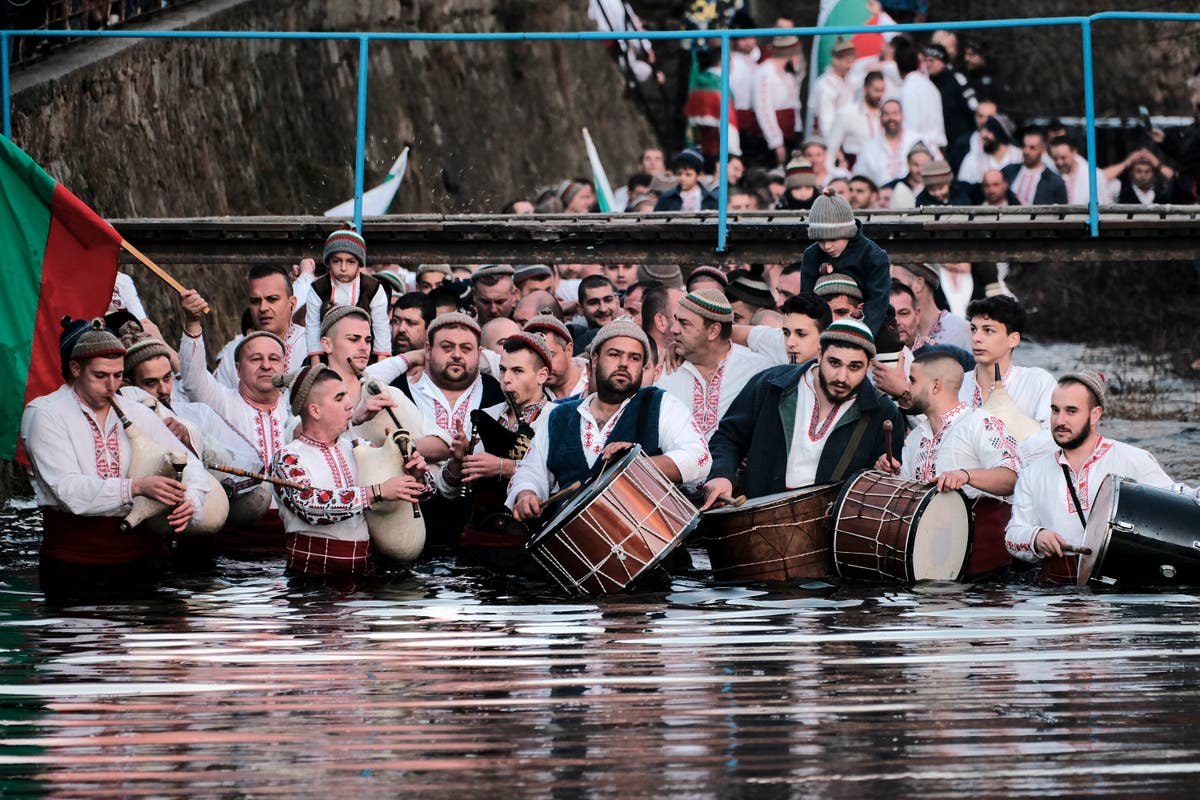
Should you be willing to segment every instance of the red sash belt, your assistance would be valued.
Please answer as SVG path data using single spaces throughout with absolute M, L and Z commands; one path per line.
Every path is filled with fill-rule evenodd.
M 49 507 L 43 507 L 43 535 L 41 553 L 43 557 L 71 564 L 106 566 L 123 565 L 146 557 L 162 557 L 167 553 L 165 539 L 141 526 L 125 532 L 119 531 L 120 517 L 80 516 Z

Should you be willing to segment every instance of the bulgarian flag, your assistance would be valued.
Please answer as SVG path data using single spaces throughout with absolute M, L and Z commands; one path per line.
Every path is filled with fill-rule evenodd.
M 4 291 L 0 293 L 0 385 L 5 388 L 0 400 L 0 458 L 11 459 L 16 455 L 20 420 L 24 406 L 32 399 L 55 390 L 63 383 L 58 348 L 62 317 L 91 318 L 103 316 L 111 301 L 122 239 L 116 230 L 52 177 L 7 138 L 0 135 L 0 263 L 3 269 Z

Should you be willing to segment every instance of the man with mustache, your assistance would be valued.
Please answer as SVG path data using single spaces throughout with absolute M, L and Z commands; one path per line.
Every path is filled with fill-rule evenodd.
M 1018 476 L 1013 497 L 1013 512 L 1006 530 L 1006 546 L 1013 556 L 1061 574 L 1063 565 L 1052 563 L 1064 557 L 1066 546 L 1077 547 L 1082 544 L 1086 521 L 1095 510 L 1093 505 L 1102 480 L 1110 474 L 1131 478 L 1141 484 L 1178 490 L 1151 454 L 1139 448 L 1103 437 L 1098 429 L 1107 398 L 1105 380 L 1097 373 L 1078 372 L 1062 375 L 1054 388 L 1050 402 L 1052 436 L 1057 449 L 1025 467 Z
M 541 517 L 545 499 L 560 487 L 587 480 L 598 459 L 610 460 L 631 444 L 639 444 L 658 468 L 672 481 L 683 484 L 699 481 L 706 475 L 710 460 L 708 448 L 692 421 L 689 407 L 656 387 L 641 388 L 644 367 L 649 358 L 650 345 L 646 334 L 629 320 L 622 317 L 601 329 L 592 343 L 593 392 L 584 398 L 556 404 L 547 416 L 526 457 L 519 463 L 509 487 L 508 502 L 517 520 L 529 520 Z
M 751 379 L 729 409 L 709 443 L 713 458 L 703 509 L 711 507 L 723 496 L 733 496 L 735 483 L 740 481 L 741 493 L 754 498 L 816 484 L 842 480 L 855 471 L 872 466 L 885 449 L 883 422 L 891 421 L 895 431 L 903 431 L 900 413 L 889 397 L 879 396 L 865 376 L 877 351 L 870 330 L 858 319 L 833 320 L 821 335 L 818 360 L 770 368 Z M 744 474 L 737 475 L 744 458 L 746 462 Z

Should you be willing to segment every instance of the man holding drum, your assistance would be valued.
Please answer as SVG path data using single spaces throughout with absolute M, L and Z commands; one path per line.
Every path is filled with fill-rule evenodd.
M 587 479 L 598 459 L 609 460 L 631 444 L 639 444 L 658 469 L 675 483 L 691 483 L 704 479 L 711 459 L 705 441 L 693 424 L 689 407 L 656 387 L 641 388 L 642 373 L 649 356 L 649 341 L 644 331 L 626 318 L 621 318 L 601 328 L 591 344 L 592 393 L 586 397 L 557 404 L 546 417 L 545 427 L 535 436 L 530 451 L 519 464 L 509 489 L 508 503 L 519 521 L 541 517 L 545 499 L 558 487 Z
M 1028 562 L 1041 563 L 1051 582 L 1073 580 L 1073 566 L 1057 561 L 1082 544 L 1086 523 L 1102 480 L 1109 474 L 1130 478 L 1141 484 L 1168 489 L 1174 488 L 1174 484 L 1148 451 L 1101 436 L 1097 426 L 1103 414 L 1106 397 L 1104 379 L 1096 373 L 1077 372 L 1060 377 L 1051 397 L 1051 434 L 1058 449 L 1028 465 L 1020 474 L 1014 492 L 1012 517 L 1007 527 L 1006 544 L 1013 556 Z
M 771 368 L 753 377 L 726 413 L 710 443 L 713 462 L 704 508 L 712 507 L 721 497 L 731 496 L 740 464 L 746 458 L 746 468 L 741 480 L 742 490 L 750 499 L 818 483 L 838 481 L 857 470 L 871 467 L 886 448 L 883 422 L 890 421 L 896 430 L 902 430 L 900 413 L 890 398 L 878 394 L 865 376 L 876 352 L 873 334 L 865 324 L 855 319 L 833 320 L 821 335 L 817 361 Z
M 341 377 L 329 367 L 318 364 L 278 378 L 276 383 L 290 387 L 290 411 L 301 419 L 293 440 L 277 452 L 270 467 L 274 478 L 300 484 L 303 488 L 277 488 L 281 516 L 287 535 L 286 547 L 287 571 L 309 575 L 363 575 L 370 572 L 370 538 L 364 513 L 375 502 L 394 500 L 417 503 L 431 486 L 411 474 L 425 475 L 425 461 L 416 451 L 406 465 L 406 473 L 372 486 L 358 486 L 356 462 L 346 433 L 356 407 Z

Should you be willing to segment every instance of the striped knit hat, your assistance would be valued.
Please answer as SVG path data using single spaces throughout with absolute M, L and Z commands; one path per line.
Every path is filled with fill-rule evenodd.
M 524 332 L 531 333 L 554 334 L 567 343 L 573 343 L 573 337 L 569 329 L 562 321 L 550 314 L 540 314 L 530 318 L 523 328 Z
M 700 266 L 695 268 L 687 278 L 687 286 L 689 290 L 693 281 L 703 278 L 710 279 L 718 283 L 723 287 L 729 286 L 729 279 L 726 274 L 716 267 L 708 266 Z
M 320 322 L 319 333 L 321 337 L 327 336 L 330 330 L 339 322 L 348 317 L 355 316 L 371 324 L 371 318 L 368 312 L 355 305 L 343 305 L 334 306 Z
M 552 359 L 546 338 L 543 334 L 522 331 L 508 336 L 504 345 L 504 352 L 509 353 L 522 348 L 531 350 L 540 357 L 547 368 L 551 365 Z
M 815 187 L 817 183 L 813 165 L 805 158 L 794 158 L 787 163 L 785 174 L 785 185 L 787 189 L 806 187 Z
M 141 333 L 130 337 L 126 346 L 124 368 L 127 378 L 132 380 L 134 371 L 138 365 L 157 357 L 166 357 L 169 361 L 173 354 L 169 346 L 161 340 L 149 334 Z
M 290 409 L 293 415 L 298 417 L 307 404 L 308 397 L 318 377 L 325 372 L 329 372 L 340 378 L 338 374 L 331 368 L 323 364 L 307 365 L 296 371 L 285 374 L 278 374 L 272 377 L 272 384 L 279 388 L 286 388 L 290 390 Z
M 832 322 L 819 337 L 819 341 L 822 348 L 832 345 L 844 345 L 858 348 L 864 350 L 870 359 L 876 356 L 876 347 L 873 335 L 868 327 L 861 321 L 851 318 L 844 318 Z
M 69 317 L 63 317 L 60 322 L 63 328 L 63 332 L 60 337 L 60 351 L 62 372 L 65 380 L 70 374 L 68 365 L 71 360 L 81 362 L 98 357 L 120 357 L 125 355 L 125 348 L 115 334 L 105 328 L 103 319 L 83 320 L 74 320 Z
M 464 328 L 473 332 L 477 338 L 481 338 L 481 328 L 476 320 L 468 315 L 461 312 L 451 312 L 438 315 L 427 327 L 427 342 L 432 344 L 435 332 L 443 328 L 450 327 Z
M 679 300 L 679 308 L 692 312 L 709 321 L 719 323 L 732 323 L 734 319 L 733 310 L 726 297 L 722 292 L 714 289 L 706 289 L 689 293 Z
M 859 301 L 863 300 L 862 292 L 856 281 L 849 276 L 841 273 L 832 273 L 818 278 L 814 288 L 815 293 L 824 298 L 829 298 L 844 295 L 849 296 Z
M 514 283 L 519 286 L 524 282 L 531 279 L 541 279 L 553 277 L 553 272 L 549 266 L 544 264 L 532 264 L 530 265 L 523 265 L 516 269 L 513 275 Z
M 650 345 L 646 333 L 627 316 L 622 316 L 602 327 L 597 333 L 588 348 L 591 355 L 599 352 L 604 343 L 614 338 L 623 337 L 633 338 L 642 345 L 646 359 L 650 358 Z
M 819 241 L 824 240 L 853 239 L 857 232 L 854 216 L 848 201 L 827 188 L 814 202 L 808 216 L 808 234 L 811 239 Z
M 343 227 L 332 232 L 327 238 L 324 249 L 323 262 L 327 264 L 331 256 L 336 253 L 345 253 L 357 258 L 361 266 L 366 266 L 366 245 L 364 239 L 351 223 L 346 223 Z
M 776 305 L 775 298 L 764 278 L 764 266 L 760 264 L 752 264 L 749 270 L 736 270 L 730 274 L 730 283 L 725 293 L 730 300 L 742 301 L 754 307 L 774 309 Z

